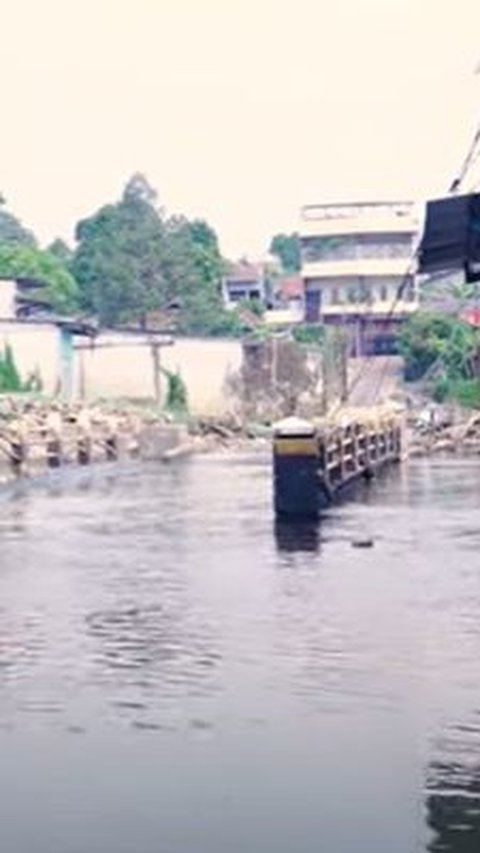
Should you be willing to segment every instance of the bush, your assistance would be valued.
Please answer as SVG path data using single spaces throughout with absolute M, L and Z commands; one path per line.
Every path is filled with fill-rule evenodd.
M 170 371 L 162 367 L 162 371 L 167 380 L 167 391 L 165 407 L 168 411 L 175 413 L 186 413 L 188 410 L 188 398 L 186 385 L 179 371 Z
M 265 307 L 263 303 L 260 299 L 255 298 L 251 299 L 246 298 L 241 300 L 238 306 L 239 309 L 243 309 L 251 312 L 258 317 L 262 317 L 265 312 Z
M 194 303 L 187 305 L 179 318 L 176 332 L 186 335 L 197 335 L 203 337 L 228 337 L 237 338 L 242 336 L 246 331 L 246 327 L 236 311 L 228 311 L 222 307 L 199 299 Z
M 323 325 L 319 324 L 302 324 L 302 325 L 294 327 L 293 334 L 294 339 L 297 343 L 315 345 L 319 345 L 323 343 L 325 339 L 325 329 Z
M 448 380 L 465 379 L 471 378 L 471 361 L 477 347 L 474 329 L 457 318 L 442 314 L 419 312 L 403 326 L 400 336 L 399 350 L 405 359 L 405 377 L 407 381 L 415 381 L 421 379 L 434 364 L 440 363 Z
M 449 384 L 448 380 L 445 376 L 441 376 L 436 379 L 432 387 L 432 396 L 434 400 L 438 403 L 443 403 L 449 394 Z
M 463 406 L 470 408 L 480 408 L 480 379 L 471 379 L 469 380 L 458 380 L 452 383 L 450 390 L 450 395 L 459 403 Z
M 6 343 L 2 354 L 0 351 L 0 393 L 40 392 L 42 389 L 42 380 L 38 368 L 28 376 L 27 380 L 23 382 L 16 365 L 13 351 L 11 345 Z

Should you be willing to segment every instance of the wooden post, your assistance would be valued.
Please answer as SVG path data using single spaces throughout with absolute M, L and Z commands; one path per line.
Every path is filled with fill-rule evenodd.
M 25 460 L 26 452 L 24 442 L 20 439 L 13 439 L 10 445 L 10 461 L 13 472 L 19 476 L 22 472 L 22 467 Z
M 151 351 L 153 363 L 153 371 L 154 393 L 155 401 L 157 406 L 160 406 L 161 400 L 161 382 L 160 359 L 160 346 L 158 342 L 152 339 L 151 344 Z
M 56 437 L 50 437 L 47 441 L 46 447 L 47 459 L 47 464 L 49 468 L 57 468 L 61 466 L 62 460 L 62 448 L 60 439 Z
M 105 440 L 106 456 L 107 461 L 116 461 L 118 458 L 118 449 L 117 438 L 115 435 L 111 435 Z
M 85 435 L 80 435 L 77 439 L 77 461 L 79 465 L 88 465 L 91 460 L 91 440 L 89 436 Z
M 349 387 L 348 386 L 348 352 L 349 346 L 348 339 L 348 335 L 341 330 L 340 333 L 340 398 L 342 403 L 346 403 L 348 400 Z
M 85 399 L 86 391 L 85 361 L 85 351 L 83 347 L 79 351 L 79 396 L 82 401 Z

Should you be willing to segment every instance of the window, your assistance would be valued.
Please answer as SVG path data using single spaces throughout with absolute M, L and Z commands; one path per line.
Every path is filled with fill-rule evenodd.
M 228 292 L 228 297 L 231 302 L 238 302 L 244 299 L 247 293 L 243 290 L 236 290 L 230 289 Z

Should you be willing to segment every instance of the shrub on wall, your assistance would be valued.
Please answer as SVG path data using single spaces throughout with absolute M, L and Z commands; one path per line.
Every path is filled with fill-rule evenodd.
M 41 392 L 43 385 L 38 368 L 30 374 L 25 382 L 21 379 L 20 373 L 17 368 L 12 347 L 9 343 L 5 343 L 3 352 L 0 352 L 0 393 Z

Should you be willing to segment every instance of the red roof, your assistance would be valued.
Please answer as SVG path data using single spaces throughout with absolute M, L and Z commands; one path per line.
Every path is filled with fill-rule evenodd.
M 476 327 L 480 327 L 480 308 L 468 308 L 461 312 L 460 317 L 464 322 L 472 326 Z
M 302 297 L 304 288 L 302 278 L 298 274 L 281 279 L 277 285 L 277 291 L 284 299 L 293 299 Z

